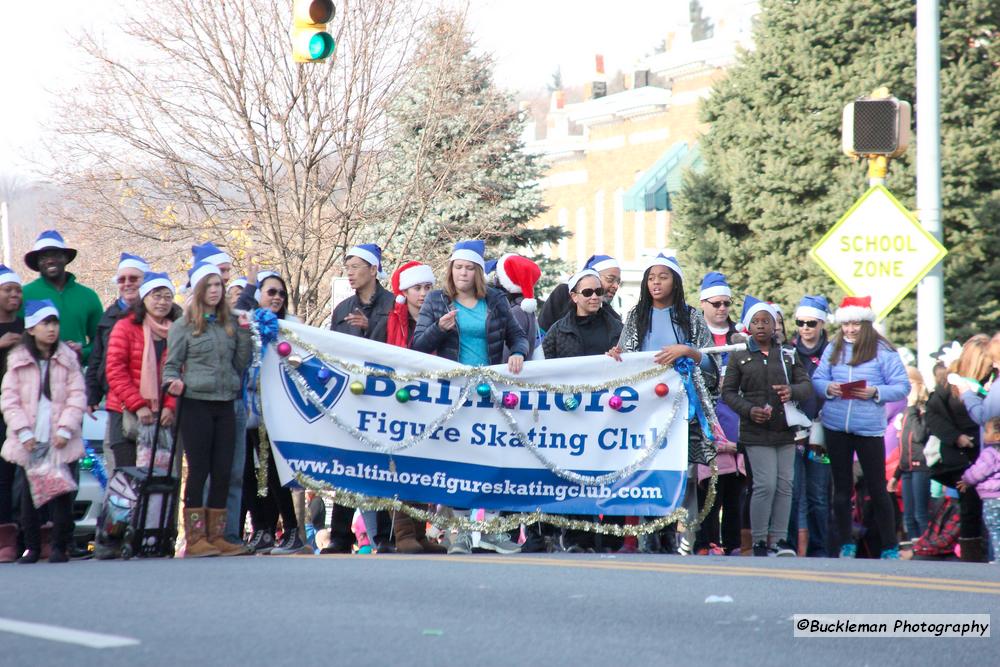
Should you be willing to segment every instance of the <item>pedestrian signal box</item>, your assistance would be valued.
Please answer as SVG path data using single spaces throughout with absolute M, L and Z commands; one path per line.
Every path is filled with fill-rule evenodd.
M 910 141 L 911 107 L 909 103 L 892 97 L 883 98 L 861 98 L 847 105 L 843 110 L 842 125 L 842 144 L 844 153 L 852 157 L 873 156 L 899 157 L 905 153 Z

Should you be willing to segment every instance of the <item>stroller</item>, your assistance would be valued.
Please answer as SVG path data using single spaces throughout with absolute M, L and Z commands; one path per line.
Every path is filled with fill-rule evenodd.
M 108 482 L 98 520 L 95 540 L 98 558 L 109 559 L 118 556 L 126 560 L 134 556 L 145 557 L 173 557 L 177 534 L 176 521 L 180 481 L 174 470 L 177 449 L 176 436 L 181 415 L 179 402 L 172 434 L 161 434 L 158 412 L 152 432 L 148 465 L 120 468 L 115 470 Z M 160 406 L 165 397 L 161 392 Z

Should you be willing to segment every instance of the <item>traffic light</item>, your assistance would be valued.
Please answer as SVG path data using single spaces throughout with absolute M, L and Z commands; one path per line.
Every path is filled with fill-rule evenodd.
M 335 9 L 332 0 L 293 0 L 293 7 L 291 35 L 293 58 L 296 62 L 306 63 L 322 61 L 332 55 L 335 49 L 335 40 L 326 29 L 326 24 L 334 17 Z
M 909 103 L 889 96 L 886 92 L 885 96 L 861 98 L 847 105 L 843 110 L 842 123 L 842 147 L 844 152 L 852 157 L 865 156 L 875 156 L 898 157 L 904 154 L 908 146 L 910 137 L 911 108 Z

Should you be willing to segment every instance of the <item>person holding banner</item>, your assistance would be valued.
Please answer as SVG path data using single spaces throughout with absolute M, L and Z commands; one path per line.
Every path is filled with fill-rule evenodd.
M 171 325 L 167 341 L 167 360 L 162 375 L 171 395 L 183 397 L 183 417 L 179 426 L 188 468 L 186 483 L 184 519 L 187 538 L 187 557 L 247 554 L 244 546 L 230 543 L 224 537 L 227 516 L 226 508 L 236 435 L 236 418 L 234 404 L 240 393 L 242 374 L 251 361 L 252 343 L 249 330 L 241 320 L 238 327 L 223 299 L 223 284 L 220 269 L 214 264 L 199 261 L 188 273 L 193 294 L 184 315 Z M 210 475 L 207 508 L 202 505 L 205 485 Z
M 254 531 L 247 544 L 248 550 L 253 553 L 280 555 L 296 554 L 303 551 L 305 544 L 299 532 L 299 522 L 295 512 L 292 491 L 281 485 L 276 468 L 274 455 L 269 456 L 266 475 L 267 495 L 262 497 L 258 494 L 257 483 L 258 452 L 260 444 L 259 430 L 261 410 L 256 383 L 246 380 L 247 417 L 244 444 L 246 453 L 242 479 L 242 503 L 239 519 L 242 526 L 248 509 Z M 249 310 L 256 306 L 270 311 L 280 320 L 299 322 L 297 317 L 287 312 L 288 296 L 287 286 L 280 274 L 269 270 L 257 271 L 255 265 L 251 264 L 250 278 L 254 281 L 248 283 L 236 304 L 237 310 Z M 282 521 L 282 538 L 280 543 L 274 543 L 279 514 Z
M 394 307 L 395 301 L 393 294 L 384 288 L 378 280 L 386 278 L 381 264 L 382 252 L 378 244 L 360 244 L 351 248 L 345 255 L 344 269 L 350 285 L 355 293 L 338 304 L 333 310 L 330 330 L 385 343 L 387 334 L 387 320 Z M 351 528 L 354 509 L 334 503 L 330 529 L 330 544 L 320 552 L 324 554 L 351 553 L 354 537 Z
M 796 551 L 786 539 L 791 506 L 794 468 L 796 428 L 792 416 L 799 413 L 794 402 L 807 400 L 812 395 L 812 386 L 808 375 L 792 350 L 782 349 L 776 330 L 777 314 L 771 304 L 746 295 L 741 320 L 750 335 L 746 350 L 730 353 L 722 391 L 723 401 L 740 416 L 739 444 L 744 448 L 753 476 L 750 517 L 754 556 L 794 556 Z
M 616 344 L 622 329 L 622 322 L 609 313 L 603 306 L 604 289 L 599 273 L 591 269 L 584 269 L 576 274 L 566 283 L 574 306 L 574 311 L 569 313 L 552 325 L 543 341 L 543 347 L 546 359 L 601 355 Z M 598 547 L 593 533 L 571 530 L 562 532 L 558 544 L 564 551 L 573 552 L 594 551 Z M 596 521 L 596 517 L 574 516 L 574 518 Z
M 506 296 L 501 291 L 485 286 L 485 243 L 480 240 L 464 240 L 456 243 L 448 265 L 444 288 L 429 293 L 419 313 L 412 349 L 440 356 L 470 366 L 496 365 L 503 362 L 505 345 L 510 352 L 507 362 L 508 371 L 519 374 L 529 347 L 526 335 L 513 317 Z M 479 547 L 502 553 L 517 553 L 521 548 L 504 535 L 482 535 Z M 468 554 L 472 548 L 471 535 L 463 532 L 452 540 L 449 553 Z
M 391 284 L 395 299 L 395 305 L 387 319 L 386 330 L 386 340 L 388 344 L 409 349 L 412 345 L 417 319 L 422 306 L 433 287 L 435 280 L 432 268 L 420 262 L 410 261 L 399 266 L 391 277 Z M 426 535 L 426 524 L 414 521 L 410 516 L 402 512 L 393 512 L 392 521 L 396 552 L 406 554 L 443 553 L 447 551 L 443 546 L 428 539 Z
M 688 445 L 688 487 L 685 497 L 685 505 L 692 520 L 696 518 L 698 511 L 696 484 L 698 464 L 708 465 L 716 456 L 716 450 L 710 437 L 710 419 L 715 422 L 714 405 L 718 399 L 718 377 L 720 364 L 717 354 L 703 354 L 699 349 L 711 346 L 713 339 L 702 314 L 686 303 L 682 272 L 676 258 L 666 256 L 661 252 L 652 261 L 645 271 L 640 285 L 640 301 L 626 316 L 618 344 L 607 353 L 618 361 L 622 352 L 655 351 L 654 361 L 659 364 L 678 366 L 682 359 L 690 359 L 692 366 L 690 370 L 691 381 L 697 394 L 696 416 L 691 420 Z M 655 541 L 646 540 L 645 550 L 658 551 Z M 694 534 L 687 538 L 688 544 L 694 543 Z M 632 550 L 632 545 L 626 541 L 625 550 Z
M 513 316 L 527 337 L 529 346 L 527 358 L 535 358 L 535 353 L 540 334 L 536 316 L 537 302 L 534 293 L 534 288 L 541 275 L 541 270 L 535 262 L 523 256 L 507 252 L 496 262 L 494 271 L 491 275 L 492 279 L 490 286 L 502 290 L 506 296 Z M 505 362 L 510 354 L 510 350 L 505 348 Z
M 620 320 L 621 316 L 614 310 L 610 304 L 621 283 L 621 270 L 618 261 L 608 255 L 598 254 L 590 257 L 582 268 L 596 270 L 601 277 L 604 294 L 602 308 L 606 309 L 610 315 Z M 538 315 L 538 325 L 545 332 L 564 316 L 573 311 L 574 305 L 570 297 L 568 286 L 564 282 L 553 289 Z
M 873 325 L 875 314 L 871 307 L 871 297 L 845 297 L 834 316 L 841 329 L 826 350 L 813 376 L 814 390 L 826 399 L 821 415 L 834 485 L 833 504 L 840 544 L 840 558 L 854 558 L 857 548 L 851 533 L 851 499 L 854 485 L 853 462 L 856 455 L 874 506 L 883 559 L 899 559 L 895 513 L 886 487 L 883 438 L 887 423 L 884 404 L 904 399 L 910 391 L 910 383 L 901 359 L 892 344 L 876 331 Z

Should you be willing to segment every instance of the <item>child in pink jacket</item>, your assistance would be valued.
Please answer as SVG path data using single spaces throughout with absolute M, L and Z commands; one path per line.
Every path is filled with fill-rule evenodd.
M 59 312 L 50 300 L 28 301 L 25 306 L 25 341 L 11 351 L 7 360 L 7 371 L 0 389 L 0 407 L 7 425 L 7 437 L 0 452 L 3 458 L 24 468 L 28 467 L 34 451 L 36 456 L 49 447 L 48 455 L 54 463 L 74 465 L 85 454 L 81 434 L 83 413 L 86 407 L 85 386 L 77 355 L 69 346 L 59 341 Z M 68 562 L 67 552 L 73 536 L 74 526 L 72 514 L 73 492 L 66 492 L 46 502 L 53 524 L 53 542 L 49 562 Z M 39 513 L 33 502 L 30 487 L 26 482 L 21 501 L 22 524 L 27 548 L 17 563 L 35 563 L 41 554 Z

